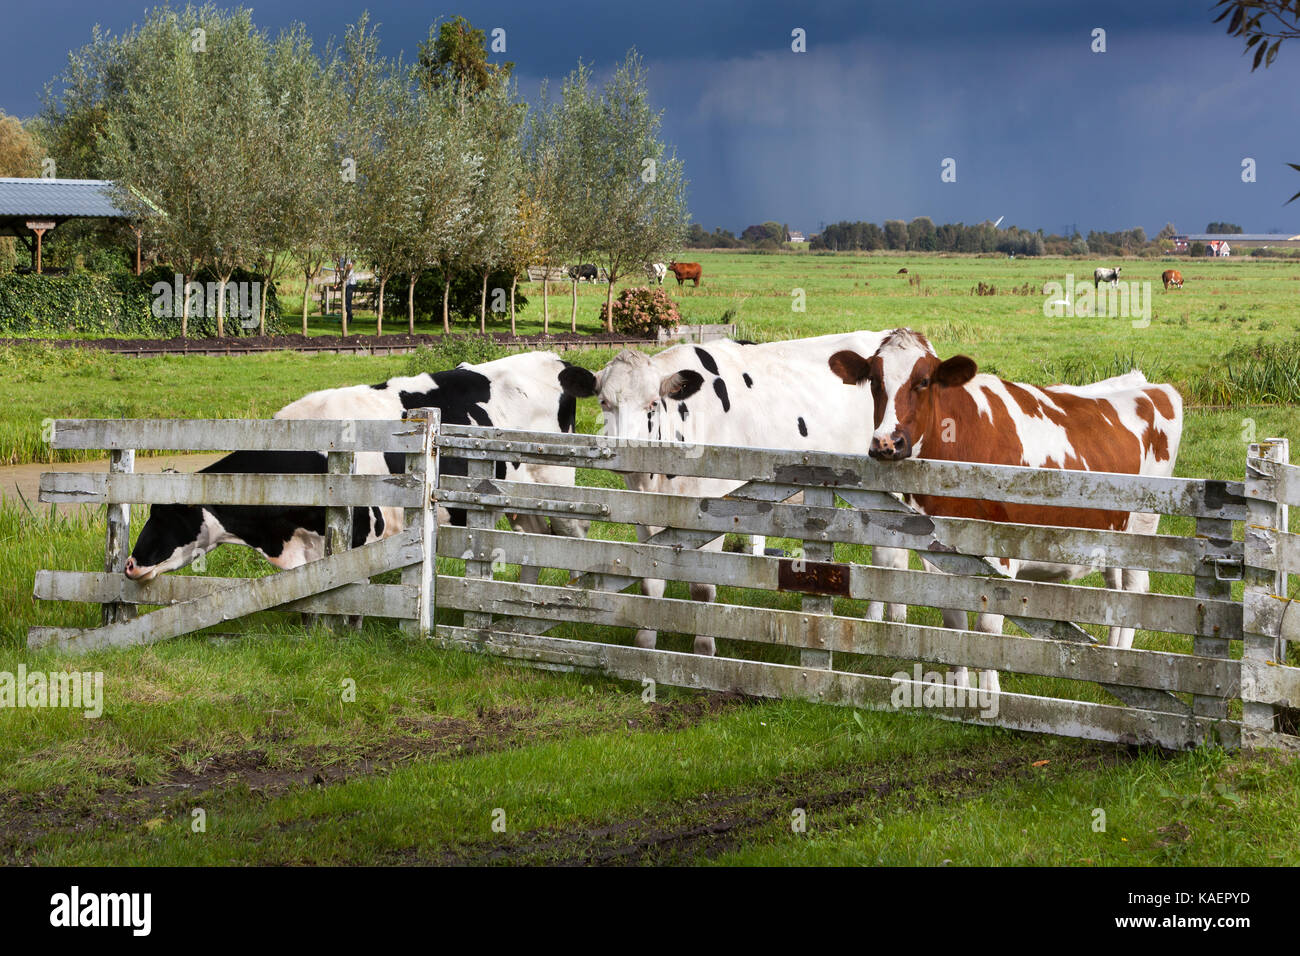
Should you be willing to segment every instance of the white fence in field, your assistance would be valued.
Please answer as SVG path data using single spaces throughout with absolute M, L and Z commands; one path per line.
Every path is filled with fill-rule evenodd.
M 1300 612 L 1288 595 L 1288 571 L 1300 571 L 1300 535 L 1286 533 L 1286 506 L 1300 503 L 1300 469 L 1289 465 L 1284 440 L 1250 446 L 1244 483 L 913 461 L 880 464 L 863 456 L 618 440 L 600 437 L 420 423 L 202 422 L 59 422 L 54 439 L 59 448 L 330 448 L 330 476 L 253 477 L 227 484 L 201 476 L 129 476 L 129 454 L 115 451 L 116 474 L 51 477 L 41 500 L 91 500 L 110 504 L 109 554 L 104 575 L 41 571 L 37 597 L 105 603 L 107 626 L 82 632 L 33 631 L 31 641 L 83 647 L 159 639 L 269 607 L 402 618 L 441 644 L 558 669 L 587 669 L 630 680 L 894 710 L 900 689 L 938 716 L 1023 730 L 1180 748 L 1211 740 L 1227 746 L 1300 748 L 1291 708 L 1300 706 L 1300 669 L 1286 664 L 1286 642 L 1300 638 Z M 354 503 L 394 503 L 407 508 L 407 529 L 394 538 L 250 583 L 177 576 L 136 587 L 121 577 L 127 526 L 114 507 L 147 501 L 288 502 L 331 506 L 334 530 Z M 1060 507 L 1100 507 L 1183 516 L 1195 533 L 1152 535 L 928 517 L 908 509 L 891 492 L 947 495 Z M 495 462 L 504 460 L 623 472 L 725 478 L 741 484 L 726 497 L 695 499 L 601 487 L 538 485 L 495 478 Z M 1090 586 L 1007 579 L 986 556 L 1140 569 L 1175 576 L 1185 593 L 1135 593 Z M 1001 692 L 994 705 L 895 676 L 915 661 L 1054 678 L 1053 695 Z M 862 619 L 860 602 L 879 601 L 1003 614 L 1027 636 Z M 551 515 L 660 528 L 640 543 L 500 530 L 501 514 Z M 711 604 L 627 592 L 643 577 L 769 592 L 762 606 Z M 912 548 L 942 572 L 888 569 L 836 558 L 835 544 Z M 729 531 L 798 540 L 801 553 L 788 557 L 704 551 L 699 547 Z M 631 629 L 719 638 L 718 657 L 628 645 Z M 360 450 L 402 451 L 408 455 L 407 476 L 347 476 L 345 456 Z M 1109 648 L 1082 626 L 1124 625 L 1159 634 L 1155 647 Z M 502 570 L 511 565 L 566 569 L 568 584 L 519 583 Z M 426 490 L 443 506 L 466 509 L 466 527 L 438 526 Z M 112 618 L 126 605 L 183 602 L 129 621 Z M 403 585 L 369 585 L 368 575 L 403 566 Z M 438 475 L 443 455 L 467 461 L 467 476 Z M 465 560 L 464 574 L 435 573 L 434 556 Z M 150 626 L 174 607 L 192 609 Z

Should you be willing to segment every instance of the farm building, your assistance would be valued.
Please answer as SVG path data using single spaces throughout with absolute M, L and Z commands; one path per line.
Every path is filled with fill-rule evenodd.
M 131 213 L 119 207 L 112 194 L 113 184 L 105 180 L 34 178 L 0 178 L 0 236 L 11 236 L 21 241 L 30 252 L 32 272 L 41 272 L 41 249 L 44 235 L 70 219 L 103 218 L 128 221 L 132 218 Z M 137 274 L 140 268 L 137 256 Z
M 1200 242 L 1207 247 L 1207 255 L 1222 256 L 1229 256 L 1233 248 L 1246 249 L 1261 247 L 1268 248 L 1300 248 L 1300 234 L 1275 233 L 1261 234 L 1239 234 L 1202 233 L 1177 235 L 1172 238 L 1177 252 L 1187 252 L 1193 243 Z

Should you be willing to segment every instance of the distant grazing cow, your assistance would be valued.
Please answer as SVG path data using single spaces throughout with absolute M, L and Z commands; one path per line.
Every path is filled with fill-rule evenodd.
M 1114 268 L 1097 268 L 1094 272 L 1094 286 L 1096 290 L 1102 282 L 1110 282 L 1113 287 L 1117 285 L 1122 267 Z
M 869 456 L 885 462 L 912 458 L 1160 476 L 1172 475 L 1181 439 L 1183 401 L 1172 385 L 1151 385 L 1139 371 L 1086 387 L 1039 387 L 1006 381 L 977 371 L 975 360 L 959 355 L 941 362 L 924 336 L 907 328 L 889 333 L 874 354 L 844 351 L 831 356 L 830 367 L 841 380 L 877 396 Z M 915 495 L 907 500 L 926 514 L 1030 525 L 1048 525 L 1155 533 L 1159 515 L 1105 509 L 1017 504 L 968 498 Z M 1070 580 L 1087 575 L 1093 568 L 996 557 L 1012 578 L 1053 581 Z M 1104 568 L 1108 587 L 1145 593 L 1149 588 L 1149 572 L 1139 569 Z M 1110 646 L 1131 648 L 1134 629 L 1120 625 L 1110 628 Z M 1003 615 L 980 613 L 976 629 L 989 633 L 1002 633 Z M 965 610 L 943 610 L 945 627 L 966 629 Z M 997 672 L 985 671 L 983 685 L 996 690 Z M 959 684 L 968 678 L 964 667 L 953 674 Z
M 909 270 L 905 267 L 904 268 L 900 268 L 896 274 L 908 274 Z
M 650 282 L 662 285 L 667 272 L 667 268 L 665 264 L 660 262 L 654 263 L 647 263 L 645 267 L 647 278 Z
M 278 419 L 401 419 L 409 409 L 438 407 L 443 422 L 546 431 L 574 432 L 576 396 L 594 394 L 594 375 L 569 365 L 550 352 L 530 352 L 478 365 L 465 364 L 446 371 L 392 379 L 375 385 L 350 386 L 313 392 L 275 413 Z M 293 568 L 324 556 L 325 509 L 320 507 L 154 505 L 125 568 L 128 577 L 142 582 L 186 565 L 225 542 L 253 547 L 279 569 Z M 327 457 L 321 452 L 238 451 L 202 470 L 210 473 L 325 474 Z M 400 508 L 354 508 L 353 547 L 402 531 L 403 514 Z M 510 463 L 509 476 L 514 480 L 573 485 L 573 468 Z M 400 473 L 404 468 L 403 454 L 357 453 L 355 471 L 360 474 Z M 587 523 L 576 519 L 553 518 L 552 533 L 575 537 L 585 536 Z M 545 533 L 545 519 L 523 515 L 514 520 L 517 529 Z M 440 462 L 441 474 L 466 475 L 466 461 L 445 456 Z M 440 520 L 465 526 L 465 510 L 456 508 L 440 511 Z M 524 567 L 520 579 L 536 581 L 536 569 Z M 507 475 L 507 462 L 496 462 L 497 477 Z
M 1162 281 L 1166 291 L 1172 286 L 1176 288 L 1182 288 L 1183 284 L 1183 278 L 1179 270 L 1167 270 L 1162 273 Z
M 578 281 L 588 281 L 593 282 L 597 281 L 600 271 L 595 264 L 581 264 L 581 265 L 570 267 L 568 273 L 571 278 Z
M 693 280 L 695 287 L 699 286 L 702 275 L 702 266 L 698 263 L 680 263 L 673 261 L 668 264 L 667 269 L 673 272 L 677 279 L 679 286 L 683 285 L 685 280 Z
M 753 345 L 722 339 L 703 345 L 681 344 L 650 356 L 633 348 L 622 352 L 595 377 L 604 418 L 604 434 L 624 439 L 847 452 L 859 452 L 863 446 L 860 422 L 873 416 L 872 394 L 867 390 L 846 391 L 827 367 L 831 356 L 842 349 L 856 349 L 872 354 L 884 334 L 865 331 Z M 723 497 L 739 486 L 741 481 L 654 474 L 626 474 L 625 479 L 630 490 L 679 495 L 692 499 Z M 895 568 L 907 567 L 907 551 L 880 547 L 873 549 L 873 562 Z M 711 602 L 717 594 L 714 585 L 692 584 L 692 598 Z M 645 578 L 642 583 L 643 594 L 662 597 L 665 581 Z M 637 646 L 654 647 L 656 631 L 644 627 L 636 633 Z M 696 653 L 713 654 L 714 638 L 702 635 L 695 638 Z M 905 620 L 905 605 L 890 605 L 890 620 Z M 879 620 L 885 608 L 873 601 L 867 615 Z M 724 539 L 720 536 L 703 547 L 719 551 Z M 658 528 L 640 528 L 637 535 L 643 541 Z

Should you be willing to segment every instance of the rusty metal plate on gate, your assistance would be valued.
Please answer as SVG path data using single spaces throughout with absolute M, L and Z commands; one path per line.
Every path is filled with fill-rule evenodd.
M 778 588 L 783 591 L 793 591 L 812 594 L 835 595 L 848 597 L 850 593 L 850 572 L 849 565 L 840 563 L 808 561 L 797 561 L 793 559 L 781 559 L 779 563 L 778 578 Z

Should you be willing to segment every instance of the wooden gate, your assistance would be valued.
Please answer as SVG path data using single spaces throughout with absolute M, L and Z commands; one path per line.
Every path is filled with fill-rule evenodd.
M 56 420 L 51 442 L 54 448 L 112 449 L 108 474 L 55 472 L 42 475 L 40 501 L 108 505 L 104 572 L 38 571 L 34 587 L 35 598 L 103 604 L 102 626 L 91 628 L 30 628 L 28 647 L 54 645 L 73 650 L 152 643 L 265 610 L 280 609 L 337 616 L 379 616 L 406 620 L 409 628 L 426 634 L 432 625 L 432 564 L 424 559 L 433 550 L 436 525 L 430 506 L 436 471 L 432 442 L 435 418 L 422 411 L 410 421 L 202 420 L 119 421 L 107 420 Z M 130 505 L 143 503 L 269 505 L 310 505 L 326 507 L 326 558 L 291 570 L 253 579 L 166 575 L 146 583 L 133 582 L 122 574 L 130 548 Z M 133 470 L 135 449 L 321 451 L 327 455 L 327 474 L 135 474 Z M 403 507 L 406 525 L 400 533 L 356 549 L 349 549 L 353 506 Z M 397 452 L 406 454 L 406 473 L 394 475 L 354 474 L 356 452 Z M 403 568 L 401 585 L 372 585 L 370 576 Z M 162 605 L 158 610 L 137 616 L 137 605 Z
M 439 608 L 463 611 L 463 622 L 437 625 L 440 642 L 551 668 L 590 668 L 619 678 L 772 697 L 795 697 L 865 708 L 898 709 L 900 696 L 941 717 L 1038 732 L 1182 748 L 1213 740 L 1228 746 L 1298 746 L 1279 722 L 1300 699 L 1300 669 L 1286 664 L 1285 640 L 1300 637 L 1300 612 L 1288 596 L 1286 569 L 1300 567 L 1300 537 L 1285 532 L 1285 504 L 1298 502 L 1300 469 L 1287 466 L 1284 440 L 1250 447 L 1246 483 L 918 461 L 879 463 L 860 456 L 649 442 L 444 425 L 435 440 L 441 452 L 469 459 L 469 475 L 440 479 L 438 500 L 468 509 L 468 527 L 441 529 L 437 546 L 443 558 L 467 557 L 464 576 L 438 576 Z M 1171 515 L 1180 531 L 1147 536 L 1121 532 L 1013 525 L 921 516 L 888 492 L 940 494 L 1052 506 L 1101 507 Z M 493 477 L 497 459 L 632 472 L 732 479 L 744 483 L 725 498 L 695 499 L 601 487 L 534 486 Z M 990 708 L 936 685 L 930 675 L 876 673 L 880 659 L 985 668 L 1057 679 L 1051 694 L 1001 692 Z M 1153 570 L 1172 593 L 1135 593 L 1098 587 L 1007 579 L 985 556 Z M 497 528 L 500 512 L 558 515 L 663 528 L 642 543 L 523 534 Z M 880 601 L 1004 614 L 1025 636 L 862 619 L 861 602 Z M 790 595 L 789 608 L 710 604 L 625 592 L 642 576 Z M 593 641 L 574 631 L 593 627 L 638 628 L 712 636 L 726 642 L 717 657 L 629 646 L 619 640 Z M 887 569 L 836 558 L 835 545 L 909 547 L 943 572 Z M 787 558 L 701 551 L 699 546 L 729 531 L 795 540 Z M 493 575 L 505 563 L 571 569 L 571 584 L 522 584 Z M 1146 631 L 1139 650 L 1105 646 L 1091 631 L 1120 623 Z M 789 648 L 790 662 L 752 659 L 761 656 Z M 577 625 L 568 637 L 547 634 L 559 624 Z
M 864 456 L 653 442 L 448 425 L 423 417 L 409 422 L 214 421 L 63 421 L 55 424 L 54 447 L 112 449 L 110 474 L 47 474 L 40 500 L 108 504 L 105 572 L 39 571 L 36 597 L 103 604 L 103 626 L 82 630 L 33 628 L 28 643 L 80 649 L 155 641 L 268 608 L 395 618 L 444 644 L 552 669 L 588 669 L 628 680 L 892 710 L 915 707 L 946 718 L 1030 731 L 1179 748 L 1214 740 L 1226 746 L 1299 748 L 1300 669 L 1288 663 L 1287 642 L 1300 639 L 1300 617 L 1292 580 L 1300 566 L 1300 535 L 1288 532 L 1288 505 L 1300 505 L 1300 469 L 1290 465 L 1284 439 L 1249 446 L 1244 483 L 916 461 L 878 463 Z M 252 580 L 171 575 L 141 586 L 124 578 L 131 503 L 156 502 L 326 506 L 331 554 L 302 568 Z M 1158 535 L 932 518 L 910 510 L 893 494 L 905 492 L 982 498 L 1017 503 L 1154 512 L 1171 517 Z M 135 449 L 324 449 L 330 462 L 325 475 L 139 475 L 131 472 Z M 1153 593 L 1008 579 L 989 557 L 1150 570 L 1159 576 Z M 994 634 L 924 624 L 865 620 L 861 609 L 870 600 L 1002 614 L 1023 634 Z M 600 471 L 720 478 L 741 483 L 726 497 L 697 499 L 612 488 Z M 908 669 L 915 662 L 1008 671 L 1022 686 L 983 701 Z M 406 530 L 375 545 L 344 551 L 351 505 L 404 507 Z M 754 591 L 714 604 L 628 592 L 644 577 Z M 503 512 L 602 522 L 587 539 L 517 532 L 497 526 Z M 719 638 L 718 657 L 630 646 L 623 632 L 636 628 Z M 497 479 L 497 461 L 566 465 L 580 469 L 577 488 Z M 705 543 L 731 532 L 788 540 L 783 557 L 699 550 Z M 400 475 L 353 475 L 352 456 L 361 450 L 405 453 L 408 472 Z M 867 547 L 911 548 L 939 570 L 875 568 L 864 558 Z M 1098 633 L 1111 624 L 1139 627 L 1141 647 L 1126 649 L 1099 644 Z M 511 565 L 565 569 L 571 574 L 544 584 L 512 581 Z M 467 510 L 466 527 L 437 526 L 435 503 Z M 609 539 L 628 524 L 661 528 L 642 542 Z M 467 461 L 467 476 L 438 475 L 443 454 Z M 372 585 L 369 576 L 402 567 L 401 585 Z M 1031 694 L 1025 676 L 1050 679 Z M 141 603 L 163 608 L 137 617 Z

